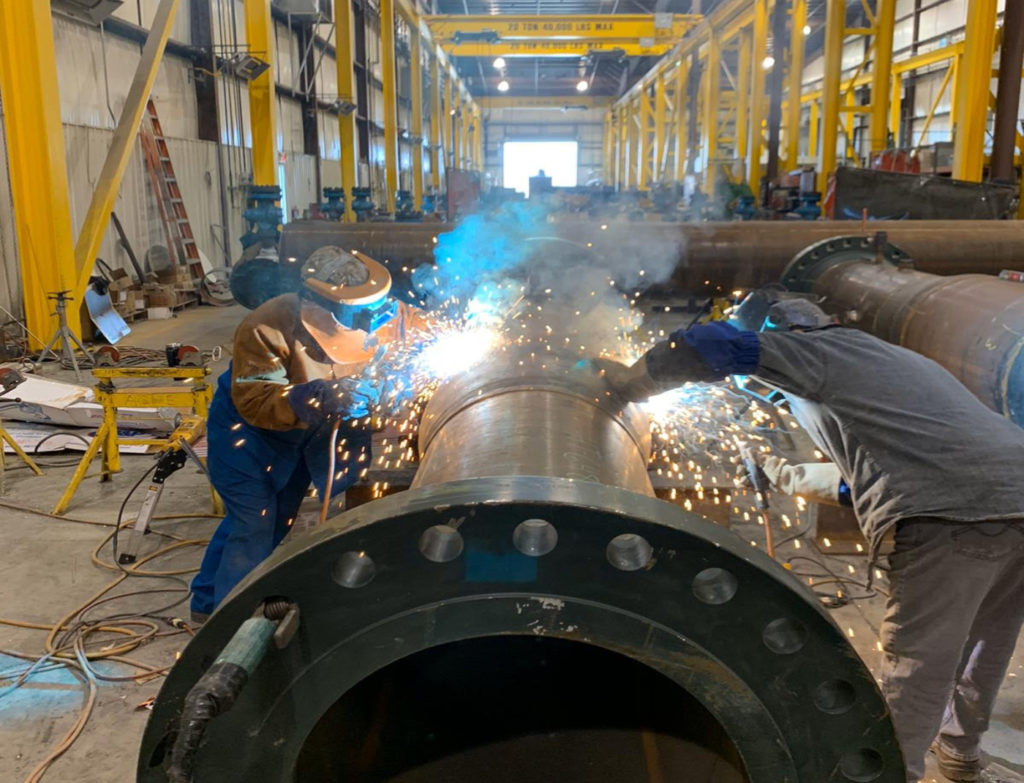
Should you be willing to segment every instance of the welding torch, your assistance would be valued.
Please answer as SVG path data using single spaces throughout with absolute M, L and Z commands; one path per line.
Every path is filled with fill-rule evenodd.
M 768 499 L 768 480 L 757 461 L 749 444 L 741 443 L 737 439 L 737 446 L 755 496 L 755 506 L 765 529 L 765 544 L 767 553 L 770 557 L 775 558 L 774 540 L 773 533 L 771 526 Z

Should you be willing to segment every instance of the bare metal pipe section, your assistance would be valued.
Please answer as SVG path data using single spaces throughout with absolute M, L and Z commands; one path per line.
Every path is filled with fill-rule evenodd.
M 861 224 L 849 221 L 780 221 L 685 223 L 603 223 L 597 221 L 553 223 L 543 227 L 550 236 L 592 246 L 593 251 L 649 270 L 669 291 L 698 293 L 756 287 L 776 281 L 793 257 L 808 245 L 833 236 L 856 234 Z M 972 272 L 990 274 L 1024 265 L 1024 224 L 1019 221 L 882 221 L 869 223 L 865 236 L 884 230 L 891 241 L 913 257 L 918 270 L 945 275 Z M 433 262 L 439 236 L 453 229 L 448 224 L 342 223 L 330 221 L 296 221 L 285 225 L 280 246 L 282 259 L 304 260 L 315 249 L 327 244 L 359 249 L 387 263 L 394 274 L 401 275 L 403 269 Z
M 951 372 L 986 404 L 1024 427 L 1024 284 L 986 275 L 968 274 L 943 277 L 919 271 L 891 245 L 877 249 L 860 237 L 837 237 L 810 247 L 795 258 L 782 279 L 791 290 L 812 292 L 822 298 L 822 306 L 847 326 L 853 326 L 932 358 Z
M 460 375 L 440 387 L 423 413 L 419 437 L 421 462 L 413 483 L 414 488 L 470 478 L 534 476 L 595 482 L 653 496 L 647 469 L 651 448 L 648 417 L 637 407 L 610 403 L 603 383 L 592 373 L 536 365 L 513 371 L 518 364 L 504 354 Z

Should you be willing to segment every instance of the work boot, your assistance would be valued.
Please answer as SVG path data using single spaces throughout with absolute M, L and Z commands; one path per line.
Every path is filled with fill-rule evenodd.
M 930 750 L 935 754 L 940 773 L 950 781 L 957 783 L 971 783 L 981 780 L 982 761 L 980 757 L 967 759 L 954 755 L 942 748 L 940 742 L 934 742 Z

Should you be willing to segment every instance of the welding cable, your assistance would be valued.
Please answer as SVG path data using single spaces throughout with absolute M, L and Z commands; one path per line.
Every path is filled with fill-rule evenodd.
M 333 423 L 329 440 L 329 445 L 328 464 L 324 497 L 322 501 L 318 524 L 323 525 L 326 520 L 333 491 L 334 475 L 336 465 L 337 441 L 341 422 L 341 418 L 335 418 Z

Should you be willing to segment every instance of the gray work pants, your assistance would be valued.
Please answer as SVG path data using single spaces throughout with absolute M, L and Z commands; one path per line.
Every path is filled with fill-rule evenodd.
M 1024 520 L 960 523 L 923 517 L 905 520 L 897 524 L 894 552 L 890 555 L 890 597 L 881 631 L 883 652 L 882 686 L 905 757 L 909 781 L 916 783 L 924 774 L 924 756 L 937 736 L 945 750 L 962 759 L 978 758 L 980 738 L 987 729 L 994 703 L 1024 621 Z

